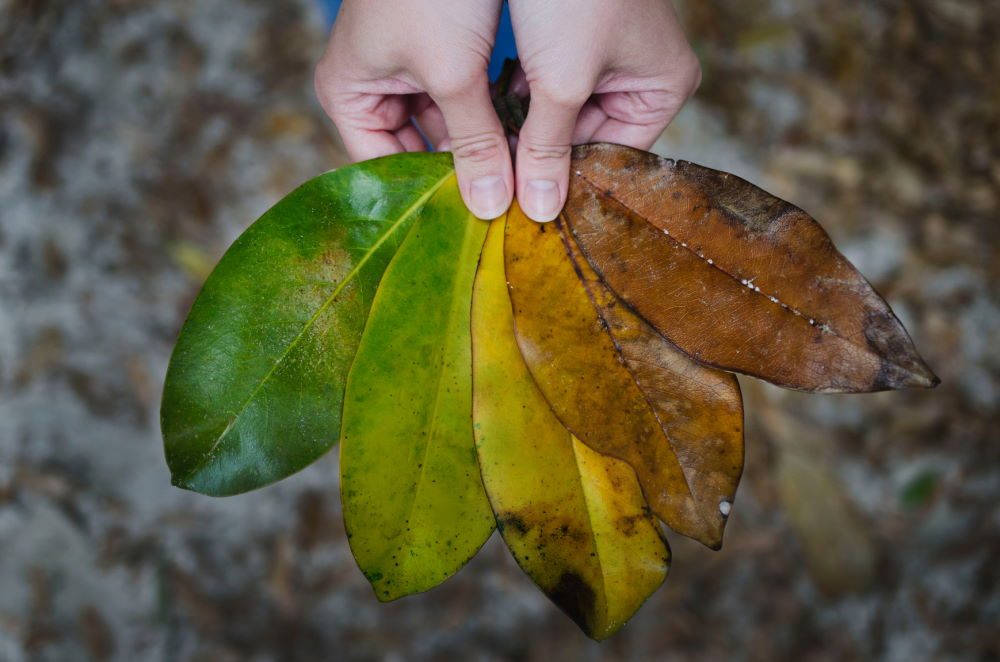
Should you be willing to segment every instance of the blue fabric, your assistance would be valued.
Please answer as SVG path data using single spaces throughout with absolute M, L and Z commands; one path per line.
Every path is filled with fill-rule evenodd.
M 513 59 L 517 58 L 517 52 L 508 5 L 504 2 L 497 35 L 489 67 L 489 76 L 491 81 L 495 81 L 500 73 L 505 59 Z
M 503 5 L 498 32 L 488 71 L 491 80 L 495 80 L 499 74 L 505 59 L 512 59 L 517 57 L 517 53 L 508 6 L 506 1 Z M 331 27 L 335 20 L 342 0 L 318 0 L 324 9 L 328 23 Z

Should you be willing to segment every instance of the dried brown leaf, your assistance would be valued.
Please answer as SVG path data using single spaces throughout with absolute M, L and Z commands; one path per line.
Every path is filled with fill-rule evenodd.
M 742 401 L 735 377 L 692 362 L 632 312 L 622 306 L 591 269 L 560 221 L 545 225 L 532 222 L 515 205 L 508 217 L 505 258 L 518 343 L 530 372 L 559 420 L 593 450 L 628 462 L 634 468 L 651 510 L 674 530 L 716 549 L 721 543 L 723 530 L 742 470 L 743 458 Z
M 839 253 L 824 230 L 802 210 L 730 174 L 620 146 L 595 143 L 574 149 L 573 171 L 564 218 L 591 265 L 623 300 L 662 334 L 700 363 L 744 373 L 793 389 L 824 392 L 863 392 L 935 385 L 939 382 L 918 354 L 901 323 L 861 274 Z

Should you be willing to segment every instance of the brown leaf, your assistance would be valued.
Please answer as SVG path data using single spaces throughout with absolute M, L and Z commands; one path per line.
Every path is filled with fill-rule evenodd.
M 864 392 L 910 387 L 932 387 L 939 381 L 919 356 L 902 325 L 885 302 L 855 268 L 837 250 L 824 230 L 807 213 L 735 176 L 682 161 L 665 160 L 650 153 L 614 145 L 598 144 L 576 147 L 565 219 L 590 263 L 614 291 L 659 332 L 701 363 L 752 375 L 792 389 L 826 392 Z
M 785 513 L 802 546 L 812 577 L 825 593 L 832 596 L 864 591 L 874 583 L 878 557 L 878 552 L 870 525 L 857 511 L 847 496 L 849 492 L 831 469 L 828 455 L 829 445 L 823 434 L 776 411 L 766 411 L 760 418 L 772 441 L 777 455 L 775 478 Z
M 596 451 L 626 461 L 633 467 L 652 511 L 676 531 L 717 549 L 743 467 L 742 404 L 738 384 L 733 376 L 695 364 L 618 301 L 593 272 L 560 221 L 543 225 L 532 222 L 515 206 L 509 214 L 505 244 L 505 264 L 510 288 L 518 343 L 530 371 L 556 415 L 571 432 Z
M 98 661 L 110 659 L 115 650 L 115 640 L 113 632 L 98 608 L 88 603 L 78 611 L 78 629 L 83 643 L 91 659 Z

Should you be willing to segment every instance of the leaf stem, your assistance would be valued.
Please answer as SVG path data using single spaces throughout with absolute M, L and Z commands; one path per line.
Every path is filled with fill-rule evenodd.
M 494 107 L 500 120 L 508 135 L 517 136 L 525 121 L 530 100 L 527 96 L 523 98 L 510 91 L 510 86 L 512 78 L 519 65 L 519 61 L 515 59 L 506 59 L 496 82 L 493 87 L 492 96 Z

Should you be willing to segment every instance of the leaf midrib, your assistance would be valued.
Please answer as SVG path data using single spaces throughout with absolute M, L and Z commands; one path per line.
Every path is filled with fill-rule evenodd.
M 632 367 L 628 364 L 622 348 L 618 340 L 612 331 L 612 327 L 604 316 L 588 283 L 580 276 L 579 280 L 595 313 L 602 323 L 606 333 L 630 378 L 655 420 L 671 452 L 674 456 L 681 471 L 681 476 L 690 499 L 700 513 L 699 500 L 696 496 L 686 473 L 665 426 L 657 410 L 639 381 Z M 574 264 L 574 271 L 578 271 L 571 242 L 575 240 L 569 236 L 569 228 L 565 227 L 562 220 L 557 220 L 557 227 L 560 233 L 568 259 Z
M 607 577 L 604 568 L 604 563 L 596 529 L 594 525 L 594 520 L 591 510 L 591 502 L 584 484 L 584 475 L 577 446 L 578 440 L 572 433 L 568 433 L 569 440 L 579 482 L 578 486 L 584 503 L 584 508 L 591 539 L 594 547 L 594 557 L 600 579 L 603 598 L 603 605 L 602 624 L 606 627 L 608 623 L 608 617 L 609 613 Z
M 444 366 L 444 360 L 447 348 L 451 346 L 453 334 L 448 333 L 446 342 L 439 353 L 441 360 L 441 367 L 438 376 L 431 413 L 427 427 L 426 443 L 421 456 L 420 469 L 417 479 L 417 484 L 404 521 L 403 537 L 412 544 L 411 534 L 406 533 L 419 500 L 421 488 L 425 482 L 424 478 L 427 468 L 427 459 L 437 428 L 438 411 L 440 403 L 445 371 Z M 456 277 L 452 285 L 449 310 L 445 327 L 451 330 L 455 325 L 455 317 L 459 307 L 455 306 L 460 278 Z M 470 247 L 469 237 L 467 233 L 463 240 L 463 246 L 456 263 L 457 269 L 461 269 L 465 263 Z M 464 220 L 469 223 L 480 222 L 470 214 Z M 473 448 L 475 442 L 470 428 L 470 439 L 473 443 Z
M 780 301 L 776 304 L 772 301 L 770 296 L 763 291 L 747 287 L 739 277 L 717 264 L 714 260 L 710 262 L 684 242 L 670 234 L 665 234 L 671 243 L 696 257 L 707 266 L 718 271 L 726 276 L 742 289 L 748 289 L 752 294 L 756 294 L 783 310 L 790 315 L 797 317 L 804 323 L 814 328 L 821 328 L 822 323 L 830 334 L 852 345 L 862 347 L 857 343 L 852 341 L 834 329 L 829 321 L 822 321 L 823 316 L 806 317 L 797 306 L 793 311 L 790 304 L 783 305 Z M 617 197 L 607 196 L 612 201 L 633 215 L 652 225 L 646 217 Z M 576 171 L 577 177 L 594 190 L 603 193 L 596 183 L 591 180 L 580 171 Z M 809 319 L 814 319 L 816 324 L 809 324 Z M 755 275 L 749 281 L 754 281 L 759 276 Z
M 383 245 L 399 228 L 407 219 L 422 208 L 427 202 L 453 175 L 453 171 L 449 171 L 408 207 L 402 213 L 372 245 L 369 249 L 340 282 L 329 296 L 306 322 L 301 330 L 277 358 L 269 370 L 237 409 L 232 418 L 200 461 L 190 470 L 185 472 L 188 479 L 196 475 L 211 459 L 213 454 L 225 439 L 262 389 L 268 382 L 285 359 L 289 356 L 316 321 L 333 303 L 339 295 Z

